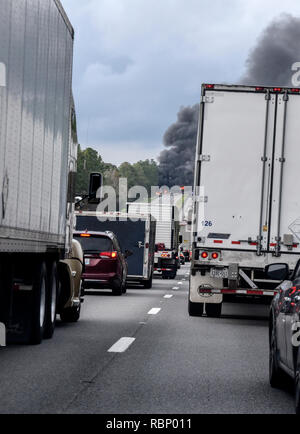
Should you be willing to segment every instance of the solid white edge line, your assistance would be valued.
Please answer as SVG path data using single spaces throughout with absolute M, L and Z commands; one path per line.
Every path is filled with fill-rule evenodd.
M 161 310 L 161 308 L 155 308 L 151 309 L 148 313 L 148 315 L 157 315 Z
M 113 353 L 122 353 L 126 351 L 133 343 L 136 339 L 134 338 L 130 338 L 124 337 L 118 340 L 108 351 L 108 352 Z

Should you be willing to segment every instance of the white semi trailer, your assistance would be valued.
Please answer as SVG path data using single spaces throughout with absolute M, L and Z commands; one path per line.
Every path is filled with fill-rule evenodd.
M 141 215 L 151 214 L 156 220 L 155 250 L 154 265 L 154 271 L 162 275 L 162 279 L 175 279 L 176 277 L 179 264 L 179 249 L 180 237 L 179 232 L 180 228 L 178 218 L 178 212 L 176 207 L 171 204 L 158 202 L 144 203 L 134 202 L 136 203 L 128 203 L 128 212 Z
M 289 264 L 291 269 L 295 267 L 300 254 L 300 203 L 298 174 L 300 165 L 300 149 L 299 145 L 300 129 L 300 89 L 215 85 L 208 84 L 202 86 L 202 93 L 195 173 L 195 189 L 193 213 L 193 256 L 190 281 L 189 304 L 189 313 L 193 316 L 203 315 L 205 304 L 207 316 L 217 317 L 221 315 L 222 301 L 236 301 L 242 298 L 272 299 L 280 282 L 269 280 L 265 272 L 267 264 L 284 262 Z
M 80 288 L 83 254 L 78 244 L 72 242 L 74 203 L 74 174 L 76 170 L 77 148 L 76 121 L 72 95 L 73 29 L 59 0 L 0 0 L 0 216 L 0 323 L 6 325 L 7 341 L 38 344 L 44 338 L 52 338 L 57 312 L 65 322 L 79 320 L 80 306 Z

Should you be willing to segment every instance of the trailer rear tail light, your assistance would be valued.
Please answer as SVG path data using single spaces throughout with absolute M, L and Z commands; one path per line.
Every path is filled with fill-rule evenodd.
M 219 258 L 219 254 L 216 252 L 215 251 L 212 255 L 212 259 L 216 260 L 217 259 Z
M 242 243 L 239 241 L 232 241 L 232 245 L 239 245 Z
M 273 91 L 276 92 L 281 92 L 282 90 L 282 88 L 278 88 L 277 87 L 273 88 Z
M 291 89 L 291 92 L 296 93 L 300 93 L 300 88 L 295 88 Z
M 221 240 L 214 240 L 214 243 L 217 244 L 223 244 L 223 241 Z
M 264 87 L 256 87 L 256 91 L 259 92 L 261 92 L 265 90 Z
M 209 255 L 208 254 L 207 252 L 202 252 L 201 256 L 203 259 L 207 259 Z
M 213 84 L 206 84 L 205 87 L 207 89 L 214 89 L 215 87 L 215 85 Z

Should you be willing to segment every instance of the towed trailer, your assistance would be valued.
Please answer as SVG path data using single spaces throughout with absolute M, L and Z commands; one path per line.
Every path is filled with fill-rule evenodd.
M 162 276 L 163 279 L 176 279 L 177 271 L 179 264 L 179 243 L 180 239 L 179 232 L 180 228 L 175 205 L 160 203 L 144 203 L 136 202 L 134 203 L 128 203 L 127 205 L 129 213 L 135 213 L 143 216 L 152 215 L 156 221 L 155 246 L 154 271 Z
M 0 33 L 1 37 L 0 50 L 0 322 L 6 329 L 7 342 L 39 344 L 43 338 L 51 338 L 54 332 L 56 313 L 60 314 L 62 320 L 68 322 L 78 321 L 80 315 L 81 295 L 80 291 L 83 256 L 80 245 L 71 239 L 74 222 L 74 175 L 76 171 L 77 149 L 76 118 L 72 95 L 73 29 L 59 0 L 0 0 Z
M 300 89 L 252 86 L 232 86 L 207 84 L 202 86 L 201 107 L 195 165 L 195 177 L 193 215 L 193 255 L 191 271 L 189 298 L 189 313 L 193 316 L 202 315 L 205 309 L 208 316 L 217 317 L 221 315 L 222 303 L 226 301 L 236 301 L 246 298 L 271 301 L 280 282 L 268 278 L 265 269 L 268 264 L 284 262 L 294 269 L 300 254 L 300 206 L 298 172 L 300 165 L 300 151 L 299 147 L 300 127 L 299 119 L 300 107 Z
M 86 231 L 103 232 L 108 231 L 115 234 L 119 242 L 122 251 L 128 250 L 133 254 L 127 258 L 128 268 L 128 272 L 127 281 L 141 284 L 147 289 L 152 288 L 152 282 L 154 267 L 155 237 L 156 221 L 151 215 L 142 216 L 138 214 L 117 212 L 105 213 L 86 211 L 80 211 L 76 213 L 76 227 L 77 231 Z

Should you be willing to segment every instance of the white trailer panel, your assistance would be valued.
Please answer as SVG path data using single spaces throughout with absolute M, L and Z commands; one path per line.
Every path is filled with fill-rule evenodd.
M 196 195 L 195 204 L 194 240 L 198 247 L 228 249 L 238 251 L 253 251 L 259 255 L 263 253 L 273 253 L 277 256 L 281 253 L 300 253 L 300 205 L 297 189 L 297 170 L 300 158 L 298 147 L 300 128 L 298 120 L 300 108 L 300 95 L 288 89 L 249 88 L 237 86 L 216 86 L 205 91 L 202 103 L 196 165 L 196 187 L 201 186 L 204 190 Z M 204 218 L 200 211 L 200 206 L 204 204 Z
M 300 139 L 300 124 L 299 120 L 300 110 L 300 95 L 288 95 L 288 100 L 285 101 L 284 95 L 278 95 L 276 141 L 275 145 L 272 202 L 272 215 L 270 245 L 271 243 L 271 251 L 276 251 L 277 240 L 278 236 L 283 242 L 285 236 L 291 236 L 290 242 L 293 248 L 285 243 L 281 244 L 280 250 L 284 252 L 294 251 L 300 253 L 300 212 L 299 179 L 300 149 L 299 145 Z
M 66 229 L 67 189 L 68 162 L 70 142 L 70 119 L 73 41 L 73 30 L 58 0 L 0 0 L 0 27 L 1 31 L 0 46 L 0 64 L 4 65 L 6 77 L 5 85 L 0 88 L 0 251 L 38 251 L 47 249 L 51 244 L 64 246 Z
M 165 248 L 170 250 L 174 248 L 172 247 L 174 232 L 173 233 L 174 225 L 174 216 L 173 218 L 174 207 L 170 205 L 161 204 L 163 205 L 140 203 L 134 203 L 132 204 L 128 204 L 129 213 L 142 214 L 151 214 L 156 220 L 156 237 L 155 242 L 156 244 L 161 243 L 165 244 Z

